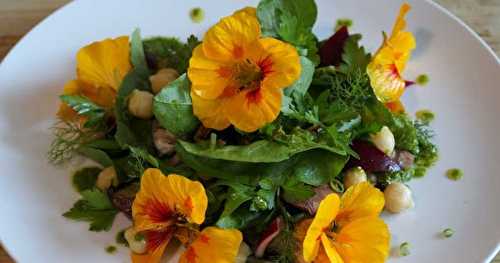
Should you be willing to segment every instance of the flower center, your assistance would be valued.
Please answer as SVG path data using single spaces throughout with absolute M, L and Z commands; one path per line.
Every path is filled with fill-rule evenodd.
M 259 88 L 264 75 L 260 67 L 255 63 L 249 59 L 247 59 L 241 62 L 236 63 L 233 75 L 234 80 L 238 83 L 240 90 L 244 89 L 248 89 L 253 90 Z

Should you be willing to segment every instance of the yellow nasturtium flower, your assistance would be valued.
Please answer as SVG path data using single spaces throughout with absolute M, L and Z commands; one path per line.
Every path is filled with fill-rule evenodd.
M 411 32 L 405 31 L 406 25 L 405 16 L 411 7 L 405 3 L 401 8 L 390 37 L 387 37 L 385 33 L 383 43 L 367 67 L 367 72 L 369 76 L 374 92 L 379 100 L 384 103 L 393 102 L 398 101 L 404 92 L 406 86 L 406 82 L 402 75 L 412 51 L 416 46 L 415 38 Z
M 203 185 L 199 182 L 190 180 L 182 176 L 173 174 L 166 176 L 157 169 L 147 169 L 142 176 L 140 189 L 134 201 L 132 208 L 132 213 L 135 231 L 144 235 L 146 242 L 146 252 L 142 254 L 132 253 L 132 262 L 137 263 L 155 263 L 159 262 L 167 246 L 172 238 L 176 237 L 187 247 L 180 259 L 180 263 L 209 263 L 213 262 L 228 263 L 233 262 L 238 252 L 242 238 L 241 232 L 237 230 L 225 229 L 220 229 L 216 227 L 207 227 L 200 232 L 196 228 L 204 222 L 208 201 Z M 189 237 L 195 236 L 194 241 Z
M 293 46 L 273 38 L 262 38 L 255 8 L 245 8 L 221 20 L 206 33 L 202 43 L 194 49 L 188 71 L 188 76 L 192 84 L 191 93 L 194 113 L 206 127 L 221 130 L 233 125 L 242 131 L 251 132 L 275 120 L 280 111 L 282 99 L 282 90 L 292 84 L 299 78 L 301 70 L 299 55 Z
M 341 198 L 336 194 L 331 194 L 323 199 L 314 218 L 301 222 L 298 226 L 299 230 L 296 230 L 296 238 L 303 239 L 302 246 L 302 262 L 308 262 L 371 262 L 375 263 L 384 262 L 388 255 L 389 251 L 390 234 L 387 225 L 378 217 L 384 206 L 384 196 L 380 191 L 367 182 L 351 186 Z M 305 235 L 302 233 L 308 225 Z
M 77 62 L 76 69 L 76 79 L 67 82 L 63 91 L 63 95 L 81 95 L 87 97 L 92 101 L 101 106 L 108 108 L 113 106 L 117 91 L 123 79 L 131 68 L 130 57 L 129 39 L 126 35 L 113 39 L 107 39 L 87 45 L 79 50 L 76 57 Z M 62 103 L 57 114 L 59 118 L 65 121 L 74 121 L 78 116 L 70 107 Z

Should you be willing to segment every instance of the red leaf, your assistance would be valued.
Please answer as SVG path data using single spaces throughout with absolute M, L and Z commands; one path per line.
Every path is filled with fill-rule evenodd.
M 327 66 L 331 65 L 338 66 L 342 61 L 342 55 L 345 43 L 349 36 L 348 29 L 346 26 L 343 26 L 323 44 L 319 50 L 320 59 L 321 61 L 320 66 Z

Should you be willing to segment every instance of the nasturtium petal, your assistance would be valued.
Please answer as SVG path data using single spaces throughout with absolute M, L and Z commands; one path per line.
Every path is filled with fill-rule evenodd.
M 168 176 L 164 176 L 159 169 L 147 169 L 144 173 L 141 179 L 141 186 L 132 207 L 132 213 L 134 221 L 134 226 L 137 231 L 160 230 L 164 229 L 173 224 L 179 215 L 185 217 L 188 222 L 193 223 L 200 224 L 204 221 L 206 208 L 208 203 L 206 194 L 202 184 L 198 182 L 192 181 L 182 176 L 172 174 Z
M 267 54 L 263 62 L 269 64 L 265 66 L 267 71 L 262 85 L 271 88 L 285 88 L 290 86 L 299 79 L 301 71 L 300 57 L 295 47 L 289 44 L 273 38 L 261 38 L 259 42 Z
M 389 254 L 390 246 L 390 234 L 387 226 L 382 219 L 375 217 L 366 217 L 361 219 L 353 220 L 341 228 L 339 233 L 335 236 L 335 247 L 337 251 L 346 262 L 367 262 L 380 263 L 385 262 Z
M 308 229 L 305 237 L 303 243 L 303 256 L 306 262 L 311 262 L 317 257 L 320 246 L 321 236 L 325 231 L 330 229 L 335 218 L 336 217 L 340 207 L 340 199 L 337 194 L 330 194 L 323 199 L 320 204 L 316 214 L 311 224 Z
M 321 237 L 321 242 L 323 246 L 323 248 L 328 258 L 330 263 L 344 263 L 344 261 L 337 251 L 333 242 L 328 238 L 326 234 L 322 234 Z
M 77 54 L 77 78 L 86 83 L 98 87 L 106 87 L 118 90 L 120 84 L 124 77 L 129 71 L 131 69 L 129 39 L 127 36 L 123 36 L 113 39 L 106 39 L 102 41 L 96 42 L 82 48 Z
M 410 9 L 409 5 L 405 3 L 401 7 L 400 11 L 391 34 L 388 38 L 384 33 L 384 40 L 382 45 L 372 59 L 367 68 L 367 73 L 369 76 L 371 85 L 377 98 L 383 103 L 387 103 L 397 101 L 401 97 L 405 90 L 406 84 L 402 74 L 410 57 L 412 51 L 416 46 L 415 38 L 411 32 L 404 31 L 406 26 L 405 16 Z
M 347 189 L 347 191 L 342 195 L 340 203 L 340 210 L 335 220 L 337 225 L 342 226 L 351 221 L 354 220 L 365 217 L 378 217 L 383 209 L 385 202 L 384 196 L 382 192 L 368 182 L 361 182 L 363 183 L 356 184 Z
M 273 121 L 278 116 L 281 109 L 282 90 L 276 89 L 261 88 L 256 90 L 245 90 L 240 92 L 230 99 L 228 99 L 224 108 L 225 114 L 228 118 L 230 122 L 241 130 L 247 132 L 252 132 Z
M 168 231 L 151 233 L 148 235 L 146 232 L 146 238 L 147 242 L 146 249 L 146 253 L 142 254 L 137 254 L 131 251 L 131 259 L 133 263 L 159 263 L 162 258 L 166 248 L 170 242 L 170 241 L 173 236 L 173 230 L 166 230 Z
M 221 263 L 233 263 L 238 253 L 242 239 L 242 235 L 240 231 L 235 229 L 223 229 L 215 227 L 208 227 L 202 230 L 197 239 L 188 247 L 180 258 L 179 263 L 210 263 L 214 262 Z
M 209 29 L 205 35 L 202 46 L 206 56 L 214 60 L 227 61 L 243 59 L 247 51 L 247 48 L 256 43 L 260 36 L 260 26 L 254 12 L 248 11 L 251 9 L 244 9 L 234 13 L 233 15 L 223 18 L 213 27 Z
M 194 49 L 194 51 L 189 63 L 188 76 L 192 84 L 191 88 L 192 92 L 204 99 L 214 99 L 221 95 L 227 85 L 229 85 L 231 71 L 226 74 L 225 76 L 223 70 L 228 67 L 226 63 L 222 63 L 206 57 L 201 44 Z

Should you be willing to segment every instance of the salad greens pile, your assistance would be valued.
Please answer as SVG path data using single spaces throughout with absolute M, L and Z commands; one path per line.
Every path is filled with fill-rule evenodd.
M 293 85 L 285 89 L 281 112 L 276 120 L 255 132 L 247 133 L 232 127 L 219 131 L 204 127 L 193 113 L 189 80 L 186 73 L 193 50 L 201 41 L 191 35 L 184 43 L 176 38 L 158 37 L 142 39 L 138 30 L 132 34 L 130 42 L 130 58 L 133 67 L 120 84 L 113 109 L 104 108 L 82 95 L 63 95 L 59 98 L 86 120 L 83 125 L 67 122 L 58 123 L 54 128 L 55 139 L 49 152 L 49 159 L 56 164 L 62 164 L 77 155 L 82 155 L 94 161 L 104 168 L 115 167 L 117 178 L 106 192 L 93 187 L 102 168 L 86 168 L 76 173 L 73 182 L 81 197 L 64 216 L 71 219 L 90 222 L 90 231 L 108 231 L 120 210 L 130 216 L 130 209 L 142 174 L 146 168 L 159 168 L 165 174 L 175 173 L 203 183 L 208 197 L 208 205 L 206 225 L 241 229 L 248 244 L 256 247 L 259 236 L 273 219 L 280 215 L 284 220 L 286 227 L 272 243 L 265 257 L 281 262 L 293 262 L 294 249 L 293 228 L 295 223 L 308 214 L 298 204 L 314 197 L 316 188 L 332 185 L 342 185 L 344 172 L 353 167 L 361 166 L 380 190 L 392 182 L 406 182 L 423 176 L 438 158 L 437 147 L 431 140 L 433 135 L 428 122 L 414 119 L 405 112 L 392 112 L 374 95 L 366 69 L 372 57 L 360 43 L 361 35 L 348 33 L 347 27 L 343 23 L 331 38 L 320 42 L 312 31 L 317 15 L 317 8 L 313 0 L 262 0 L 258 6 L 257 13 L 263 35 L 276 38 L 294 45 L 300 53 L 301 76 Z M 135 90 L 153 92 L 149 77 L 162 68 L 173 68 L 181 75 L 154 96 L 153 107 L 154 119 L 139 119 L 128 112 L 128 99 Z M 371 143 L 371 135 L 380 131 L 384 127 L 388 127 L 394 136 L 396 149 L 390 154 L 383 153 Z M 159 130 L 170 135 L 172 150 L 166 153 L 158 151 L 155 133 Z

